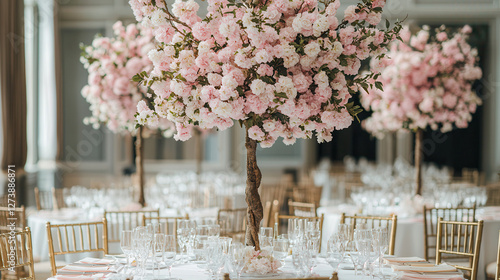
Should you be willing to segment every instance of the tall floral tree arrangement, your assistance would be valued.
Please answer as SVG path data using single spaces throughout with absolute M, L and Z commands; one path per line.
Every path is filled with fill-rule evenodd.
M 444 133 L 451 131 L 454 127 L 459 128 L 466 128 L 481 101 L 472 88 L 474 82 L 482 77 L 482 70 L 477 66 L 478 56 L 477 50 L 472 47 L 466 42 L 472 30 L 470 26 L 466 25 L 455 33 L 447 32 L 445 25 L 436 29 L 432 36 L 426 26 L 416 34 L 412 36 L 407 26 L 401 32 L 402 41 L 397 41 L 392 44 L 389 52 L 384 59 L 370 63 L 372 70 L 382 69 L 381 74 L 376 81 L 371 81 L 383 87 L 383 91 L 377 87 L 363 91 L 361 101 L 364 108 L 373 111 L 373 115 L 364 121 L 363 125 L 366 130 L 378 137 L 383 137 L 383 133 L 387 131 L 391 132 L 405 130 L 414 131 L 416 135 L 415 148 L 416 183 L 416 194 L 421 194 L 422 188 L 421 170 L 422 152 L 422 138 L 424 129 L 439 130 Z
M 89 73 L 88 82 L 81 91 L 82 95 L 90 105 L 91 116 L 84 119 L 84 123 L 92 125 L 96 130 L 104 123 L 108 129 L 115 133 L 129 133 L 136 136 L 135 146 L 136 150 L 136 174 L 139 185 L 139 203 L 144 206 L 145 202 L 144 194 L 143 147 L 143 137 L 148 131 L 144 131 L 143 127 L 136 128 L 136 115 L 138 103 L 142 100 L 142 106 L 152 102 L 152 96 L 148 91 L 147 87 L 139 85 L 138 81 L 132 81 L 133 76 L 137 73 L 143 71 L 149 71 L 152 67 L 152 63 L 146 54 L 155 47 L 152 31 L 150 28 L 145 28 L 138 24 L 131 24 L 125 27 L 120 20 L 113 25 L 114 37 L 110 38 L 97 36 L 90 46 L 82 46 L 81 61 Z M 173 124 L 165 119 L 154 119 L 140 114 L 139 118 L 143 118 L 143 123 L 149 131 L 158 130 L 163 131 L 163 135 L 167 137 L 173 134 Z
M 131 5 L 137 20 L 152 28 L 160 46 L 148 53 L 155 66 L 150 73 L 141 73 L 136 77 L 152 88 L 155 95 L 154 104 L 139 107 L 138 115 L 147 115 L 149 119 L 167 118 L 176 124 L 177 132 L 174 137 L 178 140 L 188 140 L 191 136 L 191 127 L 227 129 L 237 121 L 246 129 L 247 169 L 246 201 L 248 205 L 246 243 L 259 251 L 258 232 L 263 210 L 258 191 L 261 180 L 261 173 L 257 165 L 256 154 L 257 142 L 263 147 L 271 147 L 280 136 L 287 145 L 294 144 L 297 138 L 308 138 L 317 137 L 318 142 L 331 141 L 333 131 L 349 127 L 360 108 L 348 102 L 351 95 L 356 93 L 359 87 L 369 88 L 368 79 L 377 75 L 358 76 L 361 61 L 369 57 L 378 60 L 382 58 L 388 44 L 396 38 L 401 25 L 385 30 L 377 29 L 385 0 L 364 0 L 359 4 L 347 7 L 343 19 L 336 18 L 340 0 L 319 2 L 315 0 L 296 1 L 280 0 L 208 0 L 208 12 L 202 20 L 197 14 L 199 7 L 194 0 L 177 0 L 170 9 L 163 0 L 130 0 Z M 139 118 L 139 124 L 145 124 L 147 119 Z

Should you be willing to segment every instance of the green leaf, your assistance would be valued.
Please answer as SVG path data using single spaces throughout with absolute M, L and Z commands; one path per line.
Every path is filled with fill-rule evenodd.
M 132 77 L 132 81 L 136 82 L 140 82 L 144 79 L 140 76 L 138 75 L 140 74 L 137 74 Z
M 375 82 L 375 87 L 380 90 L 383 91 L 383 86 L 382 82 L 378 81 Z
M 283 98 L 287 98 L 287 97 L 286 93 L 282 92 L 275 92 L 275 96 L 278 97 Z
M 265 82 L 269 84 L 274 84 L 275 82 L 273 78 L 268 76 L 261 76 L 261 78 L 260 79 Z

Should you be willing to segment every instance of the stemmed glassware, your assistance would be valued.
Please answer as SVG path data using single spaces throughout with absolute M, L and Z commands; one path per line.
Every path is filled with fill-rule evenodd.
M 169 272 L 169 279 L 173 279 L 171 275 L 171 272 L 173 264 L 174 264 L 177 252 L 177 244 L 175 235 L 165 235 L 164 240 L 164 245 L 163 262 L 167 265 Z
M 377 228 L 372 230 L 373 248 L 378 257 L 379 275 L 383 275 L 382 269 L 383 267 L 383 257 L 386 252 L 387 252 L 389 245 L 389 239 L 388 232 L 387 228 Z
M 191 231 L 196 230 L 192 225 L 192 221 L 185 219 L 179 219 L 177 223 L 177 235 L 180 248 L 181 252 L 181 259 L 183 263 L 187 262 L 187 253 L 190 240 L 192 235 L 193 235 Z M 193 240 L 194 242 L 194 237 Z
M 146 227 L 137 227 L 133 232 L 133 238 L 132 242 L 133 246 L 133 250 L 136 261 L 138 262 L 140 274 L 142 277 L 145 273 L 145 264 L 151 250 L 152 237 L 150 236 Z
M 366 274 L 366 269 L 365 265 L 369 260 L 370 255 L 372 247 L 372 239 L 371 230 L 365 229 L 356 229 L 354 232 L 354 239 L 358 253 L 357 258 L 357 263 L 359 266 L 360 264 L 363 269 L 363 273 Z
M 156 233 L 153 237 L 152 246 L 152 256 L 154 265 L 153 272 L 153 278 L 158 279 L 155 277 L 155 273 L 156 269 L 158 270 L 158 274 L 159 274 L 160 266 L 162 261 L 163 261 L 165 250 L 165 234 L 160 233 Z
M 290 243 L 288 238 L 278 237 L 278 238 L 274 240 L 273 252 L 273 256 L 277 259 L 283 264 L 284 260 L 288 255 L 289 251 Z
M 237 279 L 240 279 L 242 271 L 245 265 L 246 257 L 245 259 L 245 254 L 244 245 L 241 243 L 235 243 L 231 245 L 230 250 L 231 261 L 236 273 L 237 273 Z
M 120 245 L 121 249 L 125 255 L 126 257 L 126 266 L 130 268 L 130 258 L 133 254 L 133 231 L 129 230 L 123 230 L 121 233 Z
M 338 270 L 340 265 L 343 261 L 345 257 L 345 241 L 343 240 L 344 236 L 339 232 L 340 233 L 334 234 L 332 235 L 328 242 L 327 253 L 326 261 L 330 264 L 336 273 Z
M 223 245 L 219 237 L 209 237 L 205 245 L 206 254 L 207 262 L 207 268 L 210 274 L 210 278 L 215 280 L 218 274 L 222 268 L 224 264 L 225 256 L 223 253 Z

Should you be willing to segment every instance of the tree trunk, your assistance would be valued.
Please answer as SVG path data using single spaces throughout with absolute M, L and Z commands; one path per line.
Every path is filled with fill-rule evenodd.
M 199 177 L 200 176 L 202 171 L 203 153 L 203 139 L 201 131 L 197 129 L 195 129 L 195 142 L 196 148 L 195 146 L 196 169 L 196 173 Z
M 143 136 L 142 134 L 143 128 L 142 126 L 138 128 L 137 133 L 135 145 L 136 153 L 136 174 L 138 183 L 139 193 L 139 198 L 138 203 L 142 205 L 143 207 L 145 206 L 144 187 L 144 176 L 143 153 Z
M 260 223 L 263 218 L 263 209 L 260 197 L 258 191 L 261 181 L 262 175 L 257 165 L 256 154 L 257 142 L 249 138 L 248 133 L 248 128 L 246 128 L 246 139 L 245 146 L 247 150 L 247 183 L 245 192 L 247 205 L 247 219 L 246 242 L 246 246 L 255 246 L 255 250 L 260 250 L 258 235 L 259 231 Z
M 416 195 L 422 195 L 422 167 L 421 169 L 422 161 L 422 147 L 423 135 L 423 131 L 422 129 L 418 129 L 415 135 L 415 157 L 416 179 Z

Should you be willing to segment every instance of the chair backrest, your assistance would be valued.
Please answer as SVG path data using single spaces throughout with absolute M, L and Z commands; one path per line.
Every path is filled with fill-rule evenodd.
M 107 222 L 105 218 L 100 222 L 93 222 L 69 224 L 61 224 L 53 225 L 48 221 L 46 225 L 49 248 L 49 253 L 52 275 L 57 275 L 57 270 L 63 266 L 56 266 L 56 256 L 61 255 L 77 253 L 96 252 L 103 252 L 103 254 L 108 254 L 107 227 Z M 101 230 L 101 234 L 99 234 L 99 230 Z
M 259 187 L 259 192 L 263 205 L 269 201 L 273 203 L 276 200 L 280 202 L 281 202 L 285 201 L 286 191 L 287 185 L 281 184 L 279 184 L 271 185 L 264 184 Z M 274 218 L 274 216 L 271 217 Z
M 64 200 L 64 193 L 63 195 L 64 189 L 62 188 L 52 188 L 52 194 L 53 208 L 57 210 L 57 209 L 61 209 L 66 207 L 66 204 Z
M 35 195 L 35 199 L 37 210 L 52 210 L 53 208 L 53 196 L 51 191 L 42 191 L 37 187 L 35 187 L 34 190 Z
M 312 221 L 319 221 L 320 231 L 320 235 L 319 248 L 321 248 L 323 230 L 324 214 L 320 214 L 322 215 L 318 217 L 306 217 L 302 216 L 286 215 L 280 215 L 279 213 L 275 213 L 275 226 L 274 228 L 275 232 L 275 236 L 278 236 L 280 228 L 285 222 L 288 223 L 288 219 L 306 219 Z
M 424 245 L 425 249 L 424 256 L 427 261 L 431 259 L 435 259 L 437 230 L 437 225 L 439 218 L 449 221 L 454 221 L 475 222 L 475 216 L 476 206 L 475 206 L 468 208 L 463 207 L 451 208 L 428 208 L 424 205 L 423 210 L 424 238 Z
M 217 217 L 217 222 L 220 226 L 221 231 L 220 236 L 226 237 L 230 237 L 234 239 L 243 238 L 246 232 L 247 218 L 247 208 L 241 208 L 237 209 L 219 209 Z
M 142 225 L 143 221 L 143 217 L 159 217 L 159 209 L 154 210 L 148 210 L 126 211 L 105 211 L 103 216 L 107 219 L 108 235 L 108 242 L 119 242 L 121 237 L 120 237 L 122 230 L 132 230 L 137 227 Z
M 321 198 L 322 188 L 324 187 L 318 187 L 314 185 L 300 185 L 302 186 L 297 186 L 293 188 L 292 195 L 293 200 L 308 203 L 312 203 L 315 205 L 319 205 L 320 200 Z
M 498 249 L 497 256 L 496 267 L 495 280 L 500 280 L 500 230 L 499 232 Z
M 482 237 L 483 224 L 482 220 L 475 222 L 443 221 L 443 218 L 439 218 L 437 232 L 436 255 L 436 264 L 442 263 L 442 254 L 453 255 L 462 258 L 469 258 L 469 265 L 448 263 L 458 269 L 470 272 L 470 280 L 476 280 L 477 276 L 479 255 Z
M 17 278 L 35 280 L 33 255 L 31 233 L 29 226 L 24 229 L 24 230 L 13 233 L 4 233 L 0 234 L 0 271 L 2 271 L 2 276 L 7 276 L 9 273 L 16 272 L 15 268 L 21 268 L 28 267 L 28 273 L 27 277 L 19 278 L 25 275 L 17 275 Z M 14 251 L 10 250 L 14 247 Z
M 16 208 L 4 207 L 0 207 L 0 234 L 11 232 L 12 230 L 19 231 L 23 231 L 26 226 L 27 226 L 25 210 L 24 206 Z
M 161 233 L 170 234 L 168 235 L 173 234 L 177 240 L 177 224 L 178 220 L 183 219 L 189 219 L 189 215 L 185 214 L 187 215 L 183 217 L 151 217 L 143 216 L 142 219 L 142 226 L 149 224 L 147 223 L 158 224 L 160 225 L 159 229 Z
M 357 216 L 359 215 L 349 216 L 345 215 L 345 213 L 341 213 L 340 224 L 350 224 L 351 232 L 353 233 L 355 228 L 357 224 L 366 224 L 370 228 L 382 227 L 386 227 L 390 235 L 388 252 L 390 255 L 394 255 L 396 234 L 397 226 L 397 215 L 383 216 Z
M 269 201 L 265 202 L 264 209 L 264 213 L 263 217 L 262 224 L 265 227 L 273 227 L 274 223 L 275 213 L 279 212 L 279 203 L 278 199 L 273 201 Z
M 487 195 L 487 199 L 486 206 L 500 206 L 500 182 L 495 182 L 497 183 L 488 184 L 486 187 Z
M 314 203 L 300 202 L 289 200 L 288 203 L 289 215 L 315 217 L 317 216 L 316 210 L 316 206 Z

